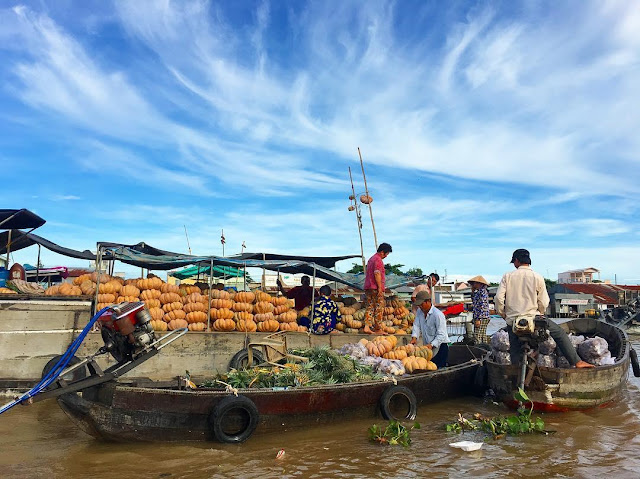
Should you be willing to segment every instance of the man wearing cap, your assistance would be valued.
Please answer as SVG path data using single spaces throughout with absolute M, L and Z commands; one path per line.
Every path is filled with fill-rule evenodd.
M 486 334 L 487 327 L 490 320 L 490 313 L 488 295 L 488 282 L 483 276 L 479 275 L 472 278 L 468 281 L 472 289 L 471 295 L 473 311 L 474 331 L 474 336 L 476 343 L 487 343 L 488 341 Z
M 449 349 L 448 345 L 449 339 L 447 332 L 445 316 L 441 311 L 433 306 L 430 293 L 427 291 L 421 291 L 416 295 L 414 303 L 418 306 L 412 332 L 411 344 L 416 344 L 418 336 L 422 336 L 424 345 L 433 350 L 433 356 L 432 360 L 439 369 L 445 367 L 447 363 Z
M 514 319 L 521 317 L 531 317 L 545 314 L 549 301 L 546 285 L 543 277 L 531 269 L 531 262 L 529 250 L 524 249 L 516 249 L 513 254 L 511 262 L 517 270 L 504 274 L 494 299 L 497 313 L 507 321 L 510 344 L 510 353 L 512 364 L 518 364 L 522 358 L 521 343 L 517 335 L 512 330 Z M 581 360 L 569 339 L 565 331 L 554 322 L 550 320 L 548 326 L 550 334 L 556 342 L 558 346 L 571 365 L 581 368 L 593 367 L 593 365 Z

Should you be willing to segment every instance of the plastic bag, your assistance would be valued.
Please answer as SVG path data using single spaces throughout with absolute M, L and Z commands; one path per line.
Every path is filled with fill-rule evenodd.
M 557 346 L 557 345 L 554 339 L 550 335 L 550 333 L 547 329 L 547 334 L 550 336 L 543 342 L 539 343 L 538 348 L 539 353 L 543 355 L 548 355 L 553 354 Z
M 539 354 L 537 357 L 536 361 L 538 365 L 538 366 L 549 367 L 553 368 L 556 367 L 557 355 L 554 353 L 550 354 Z
M 571 365 L 567 359 L 562 355 L 558 355 L 556 361 L 556 367 L 561 368 L 571 368 Z
M 500 351 L 494 349 L 492 353 L 493 357 L 493 358 L 498 364 L 502 364 L 506 365 L 511 364 L 510 352 Z
M 608 342 L 603 338 L 596 336 L 596 337 L 587 339 L 579 345 L 577 349 L 578 353 L 583 360 L 595 365 L 597 360 L 605 355 L 608 351 Z
M 499 330 L 491 336 L 491 347 L 496 350 L 505 352 L 509 352 L 510 346 L 509 335 L 507 331 L 503 330 Z
M 597 366 L 611 365 L 615 363 L 616 358 L 611 356 L 611 354 L 608 350 L 604 355 L 600 357 L 595 359 L 593 364 Z
M 574 347 L 575 348 L 577 349 L 578 345 L 584 342 L 586 338 L 582 335 L 573 335 L 572 333 L 568 335 L 569 339 Z
M 348 355 L 356 359 L 361 359 L 365 358 L 368 354 L 366 347 L 360 343 L 347 343 L 341 348 L 336 352 L 342 355 Z

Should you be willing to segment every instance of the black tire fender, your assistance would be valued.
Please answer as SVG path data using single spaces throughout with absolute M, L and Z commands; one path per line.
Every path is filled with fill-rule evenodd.
M 482 364 L 477 368 L 475 373 L 473 387 L 474 394 L 479 397 L 483 397 L 488 387 L 488 370 L 486 365 Z
M 229 369 L 244 369 L 248 359 L 248 349 L 246 348 L 239 351 L 234 355 L 230 361 L 229 365 Z M 258 349 L 252 348 L 253 360 L 253 366 L 265 362 L 263 355 Z
M 417 400 L 415 394 L 408 388 L 404 386 L 392 385 L 384 391 L 380 398 L 379 403 L 381 412 L 384 419 L 389 420 L 415 420 L 417 413 Z M 391 402 L 398 397 L 404 398 L 408 403 L 408 408 L 404 417 L 396 417 L 391 410 Z
M 633 372 L 634 376 L 636 377 L 640 377 L 640 367 L 637 354 L 634 348 L 630 348 L 630 359 Z
M 236 396 L 232 395 L 224 398 L 216 405 L 210 414 L 208 421 L 212 433 L 215 439 L 222 443 L 241 443 L 247 440 L 254 432 L 259 422 L 259 412 L 252 400 L 245 396 L 241 395 Z M 239 413 L 242 417 L 242 426 L 239 430 L 231 432 L 225 431 L 225 421 L 230 413 Z
M 64 376 L 58 377 L 63 379 L 68 382 L 74 382 L 83 379 L 87 377 L 87 370 L 85 365 L 84 367 L 80 367 L 72 372 Z M 43 379 L 54 367 L 59 361 L 62 357 L 62 355 L 57 355 L 47 362 L 43 369 L 41 377 Z M 75 356 L 72 356 L 67 366 L 68 367 L 76 364 L 80 362 L 80 359 Z M 57 387 L 55 382 L 48 387 L 53 388 Z

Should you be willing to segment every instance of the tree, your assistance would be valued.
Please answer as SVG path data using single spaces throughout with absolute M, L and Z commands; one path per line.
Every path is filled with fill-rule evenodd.
M 557 282 L 547 278 L 545 278 L 545 282 L 547 289 L 552 288 L 552 287 L 556 286 Z
M 405 275 L 405 273 L 400 269 L 405 265 L 401 264 L 393 264 L 395 265 L 389 264 L 385 264 L 385 273 L 388 274 Z
M 363 273 L 364 271 L 362 264 L 354 263 L 352 263 L 353 265 L 351 269 L 347 271 L 347 273 L 356 274 Z
M 408 270 L 406 274 L 410 276 L 419 277 L 423 276 L 423 272 L 421 268 L 417 267 L 413 267 Z

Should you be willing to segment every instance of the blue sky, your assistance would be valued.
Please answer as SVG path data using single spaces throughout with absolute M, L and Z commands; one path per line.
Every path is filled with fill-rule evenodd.
M 640 104 L 640 2 L 442 2 L 438 1 L 304 2 L 41 1 L 22 3 L 0 1 L 0 157 L 3 185 L 0 195 L 2 207 L 29 207 L 49 221 L 38 233 L 63 245 L 81 249 L 94 248 L 97 241 L 145 242 L 161 248 L 186 252 L 185 223 L 194 254 L 221 254 L 220 231 L 224 227 L 228 252 L 239 252 L 243 240 L 249 250 L 299 254 L 337 254 L 360 253 L 355 217 L 348 211 L 350 188 L 347 168 L 351 165 L 359 193 L 363 188 L 356 149 L 363 151 L 379 240 L 394 245 L 389 261 L 461 277 L 482 274 L 496 281 L 509 267 L 510 252 L 522 246 L 531 250 L 534 269 L 554 279 L 559 271 L 591 266 L 601 269 L 603 279 L 640 283 Z M 365 254 L 374 250 L 369 220 L 365 217 Z M 86 265 L 47 253 L 44 263 Z M 14 255 L 16 261 L 35 262 L 34 248 Z

